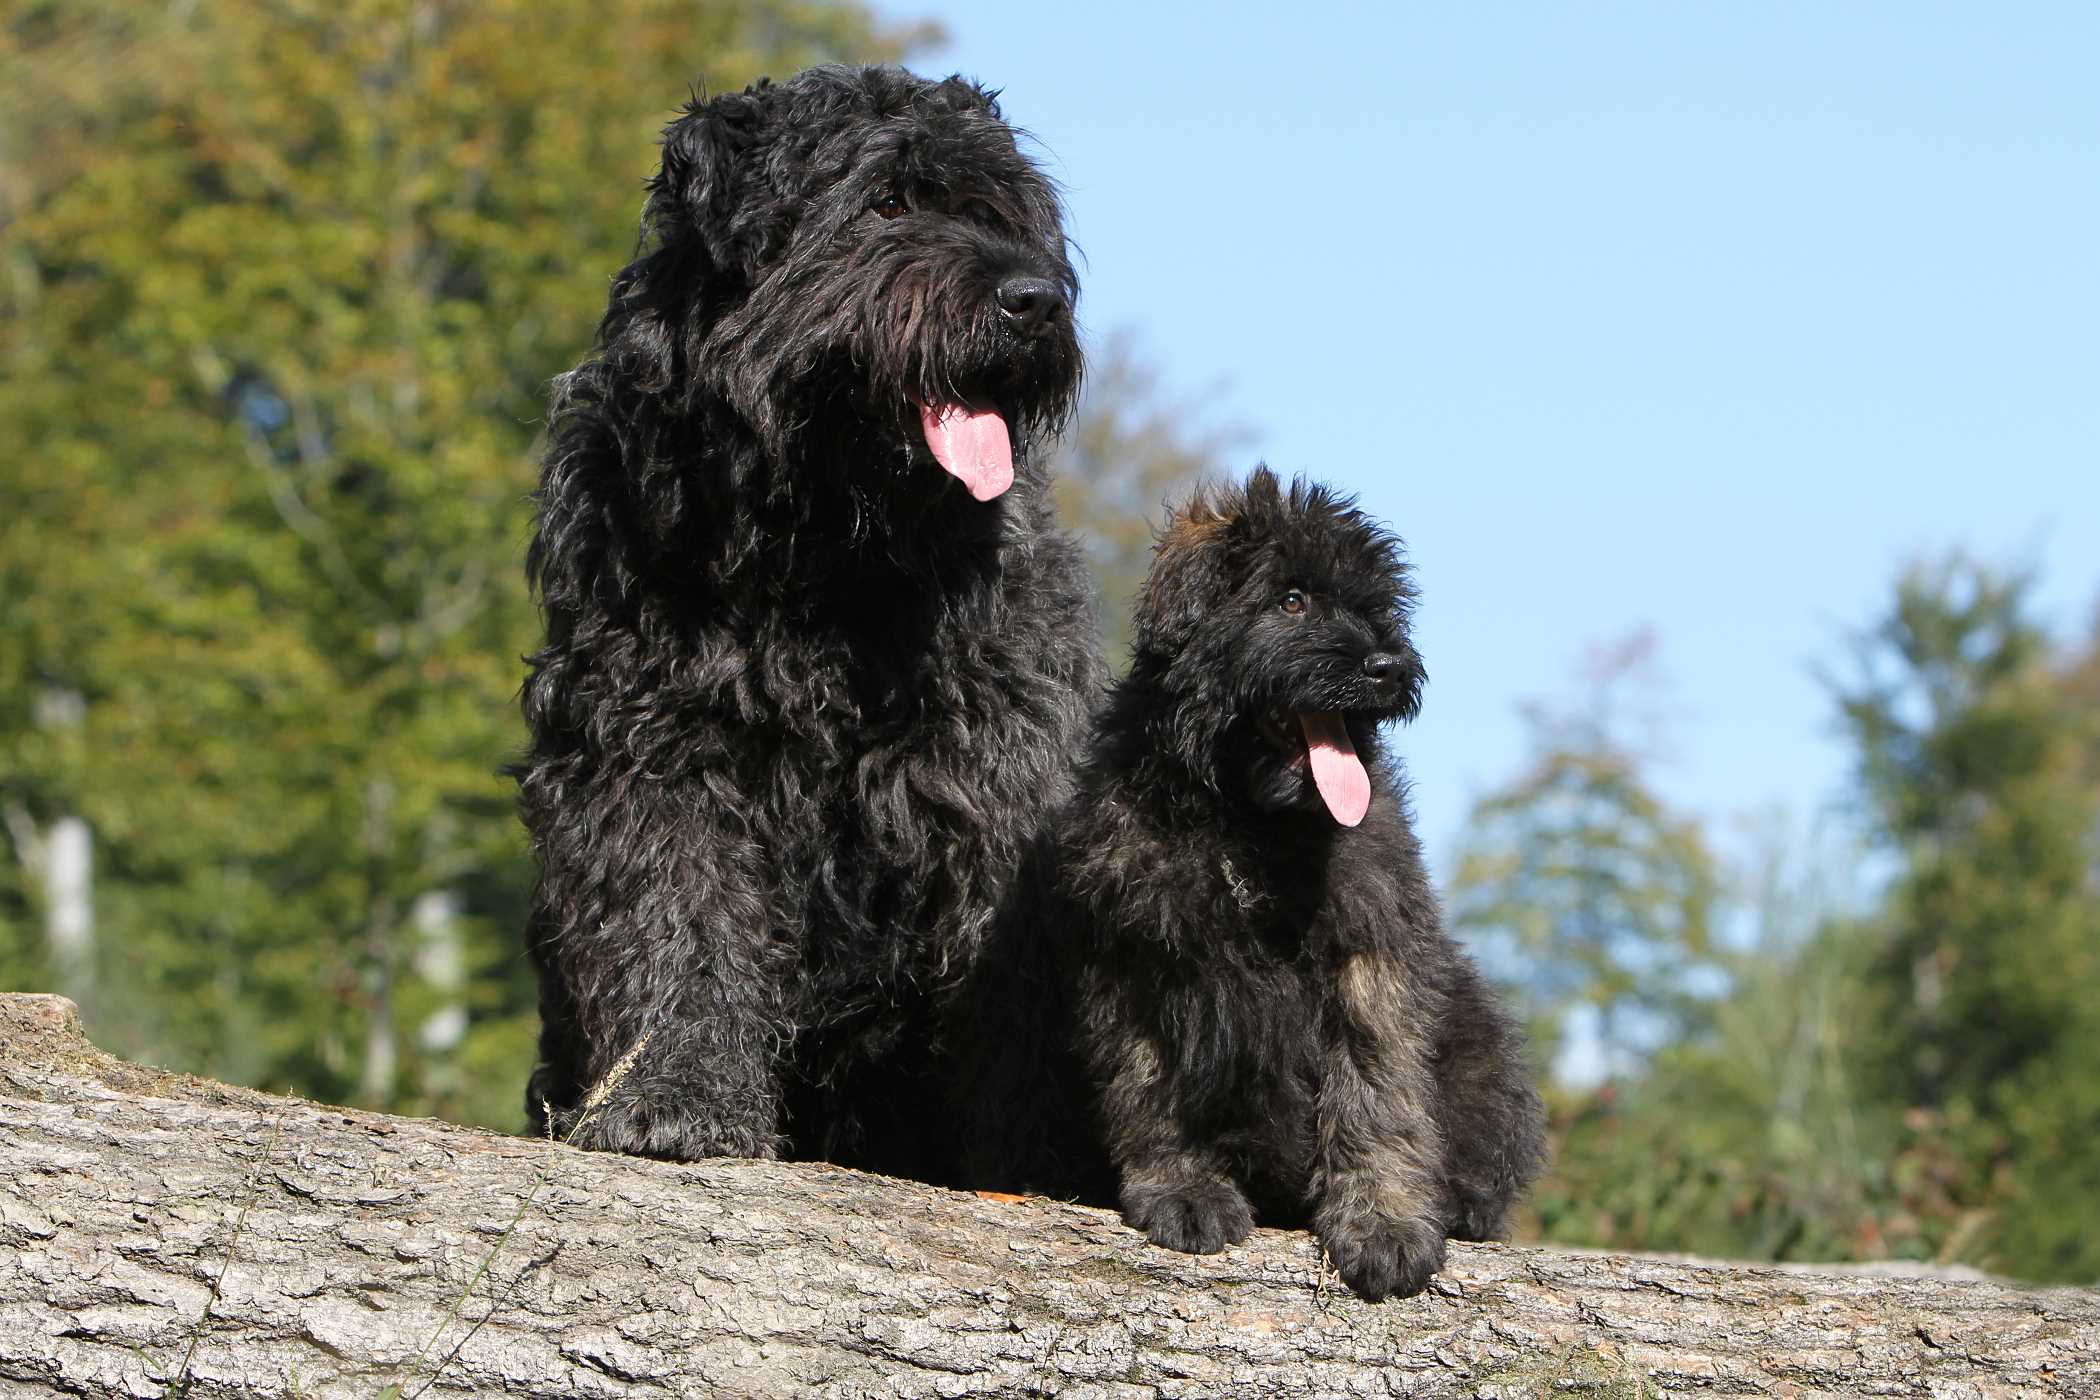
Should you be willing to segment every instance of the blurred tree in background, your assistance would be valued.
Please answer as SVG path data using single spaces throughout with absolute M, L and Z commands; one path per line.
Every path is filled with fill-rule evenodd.
M 1842 889 L 1866 852 L 1845 847 L 1805 865 L 1776 842 L 1734 887 L 1707 946 L 1719 974 L 1678 1010 L 1680 1029 L 1609 1083 L 1552 1086 L 1558 1162 L 1532 1203 L 1538 1231 L 1569 1243 L 1786 1259 L 1906 1258 L 1965 1263 L 2029 1278 L 2092 1282 L 2100 1272 L 2100 1024 L 2100 644 L 2058 645 L 2031 616 L 2028 583 L 1956 558 L 1903 575 L 1887 614 L 1855 641 L 1856 678 L 1833 689 L 1857 756 L 1861 834 L 1888 877 L 1863 899 Z M 1557 841 L 1556 880 L 1514 888 L 1504 872 L 1526 868 L 1550 823 L 1523 799 L 1559 790 L 1534 781 L 1487 800 L 1454 902 L 1462 918 L 1485 907 L 1490 929 L 1520 918 L 1548 927 L 1581 904 L 1571 892 L 1608 879 L 1654 824 L 1640 803 L 1603 811 L 1614 836 Z M 1553 997 L 1569 985 L 1561 947 L 1514 972 L 1520 994 Z M 1635 900 L 1615 913 L 1620 936 L 1656 941 Z M 1585 998 L 1615 994 L 1618 983 L 1591 981 Z M 1641 789 L 1637 763 L 1619 781 Z
M 1713 958 L 1723 977 L 1686 1037 L 1659 1046 L 1629 1073 L 1605 1085 L 1556 1084 L 1547 1093 L 1559 1140 L 1554 1169 L 1532 1203 L 1542 1234 L 1570 1243 L 1601 1247 L 1681 1250 L 1722 1257 L 1821 1260 L 1885 1257 L 1907 1243 L 1883 1239 L 1878 1212 L 1886 1162 L 1869 1151 L 1871 1102 L 1863 1094 L 1855 1062 L 1863 1047 L 1862 943 L 1832 911 L 1843 906 L 1832 877 L 1804 868 L 1772 837 L 1737 902 L 1739 937 L 1718 939 Z
M 1885 1039 L 1870 1061 L 1875 1091 L 1907 1106 L 1913 1128 L 1945 1139 L 1962 1167 L 1950 1193 L 1958 1214 L 1927 1232 L 1937 1250 L 2008 1263 L 2041 1277 L 2100 1280 L 2100 1155 L 2100 898 L 2096 898 L 2096 833 L 2100 833 L 2100 709 L 2087 685 L 2094 657 L 2061 658 L 2029 611 L 2030 584 L 1958 558 L 1904 576 L 1889 615 L 1858 642 L 1858 683 L 1841 693 L 1874 832 L 1902 868 L 1877 916 L 1869 985 Z
M 1090 356 L 1082 405 L 1054 458 L 1057 501 L 1063 521 L 1085 538 L 1099 591 L 1101 624 L 1107 661 L 1119 675 L 1128 661 L 1130 607 L 1151 563 L 1155 533 L 1163 518 L 1162 502 L 1201 479 L 1230 472 L 1229 454 L 1250 436 L 1244 428 L 1212 422 L 1194 408 L 1165 398 L 1155 372 L 1140 358 L 1128 336 L 1117 336 Z
M 1640 1050 L 1683 1037 L 1698 1006 L 1692 992 L 1711 957 L 1710 923 L 1716 893 L 1714 863 L 1697 825 L 1671 812 L 1646 781 L 1642 705 L 1653 688 L 1654 637 L 1639 632 L 1591 656 L 1582 697 L 1571 711 L 1529 706 L 1533 755 L 1518 779 L 1476 803 L 1451 898 L 1454 927 L 1483 947 L 1491 966 L 1522 964 L 1521 988 L 1537 1038 L 1548 1048 L 1563 1045 L 1570 1015 L 1582 1015 L 1608 1074 L 1637 1061 Z

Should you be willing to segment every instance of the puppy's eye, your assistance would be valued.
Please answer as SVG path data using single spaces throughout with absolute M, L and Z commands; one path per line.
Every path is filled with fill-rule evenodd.
M 1307 608 L 1307 597 L 1301 590 L 1293 588 L 1286 591 L 1280 600 L 1279 605 L 1285 613 L 1295 616 L 1304 614 Z
M 893 190 L 886 191 L 875 199 L 870 206 L 871 210 L 884 220 L 892 220 L 910 211 L 909 207 L 900 194 Z

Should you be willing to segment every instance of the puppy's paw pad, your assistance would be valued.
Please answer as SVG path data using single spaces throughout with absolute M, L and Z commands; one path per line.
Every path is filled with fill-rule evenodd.
M 1254 1228 L 1251 1208 L 1242 1193 L 1229 1182 L 1208 1182 L 1179 1185 L 1130 1188 L 1124 1193 L 1123 1218 L 1155 1244 L 1182 1252 L 1209 1254 L 1245 1240 Z
M 1433 1221 L 1374 1217 L 1333 1226 L 1321 1232 L 1321 1240 L 1334 1267 L 1348 1286 L 1367 1301 L 1379 1301 L 1392 1296 L 1411 1296 L 1422 1291 L 1444 1262 L 1443 1233 Z

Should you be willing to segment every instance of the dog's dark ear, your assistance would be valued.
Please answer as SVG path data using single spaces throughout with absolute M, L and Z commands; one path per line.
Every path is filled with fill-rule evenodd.
M 1225 538 L 1231 522 L 1200 489 L 1185 505 L 1171 513 L 1155 544 L 1154 560 L 1135 610 L 1133 644 L 1137 651 L 1163 657 L 1179 652 L 1219 597 L 1229 591 Z
M 1276 473 L 1264 464 L 1258 464 L 1250 473 L 1235 499 L 1229 502 L 1223 513 L 1230 518 L 1226 534 L 1228 545 L 1236 556 L 1243 556 L 1249 547 L 1259 541 L 1276 538 L 1279 521 L 1284 511 L 1282 489 Z
M 1282 498 L 1282 492 L 1278 475 L 1264 463 L 1258 463 L 1248 476 L 1242 491 L 1247 514 L 1279 509 Z
M 770 89 L 763 83 L 752 89 L 707 100 L 695 98 L 663 132 L 660 171 L 649 180 L 640 247 L 633 261 L 616 276 L 599 336 L 607 357 L 636 388 L 655 393 L 688 383 L 689 334 L 696 317 L 703 320 L 739 297 L 755 262 L 751 232 L 737 216 L 748 157 Z
M 696 99 L 663 132 L 661 169 L 648 183 L 650 221 L 661 242 L 697 239 L 717 271 L 748 271 L 758 255 L 751 225 L 737 216 L 744 199 L 750 155 L 774 90 L 764 81 L 743 92 L 724 94 L 709 100 Z

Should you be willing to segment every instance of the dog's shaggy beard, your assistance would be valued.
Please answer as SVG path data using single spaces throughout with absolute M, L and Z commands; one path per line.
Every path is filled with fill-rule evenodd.
M 784 263 L 708 333 L 695 355 L 700 375 L 752 425 L 766 445 L 766 495 L 812 513 L 845 507 L 852 536 L 896 545 L 937 516 L 969 515 L 966 492 L 954 489 L 929 440 L 929 416 L 944 410 L 994 415 L 1007 440 L 1016 476 L 1037 469 L 1041 446 L 1062 431 L 1080 383 L 1080 352 L 1069 314 L 1038 334 L 1023 336 L 1000 322 L 997 287 L 1006 270 L 1042 267 L 1043 254 L 960 220 L 923 216 L 932 229 L 901 230 L 893 223 L 851 224 L 822 253 Z M 1061 261 L 1048 267 L 1067 307 L 1077 292 L 1071 269 Z

